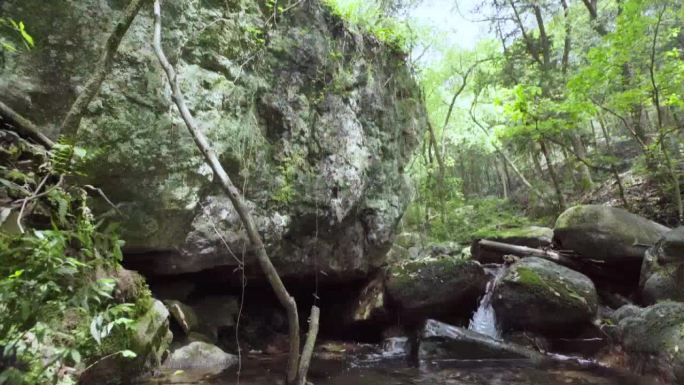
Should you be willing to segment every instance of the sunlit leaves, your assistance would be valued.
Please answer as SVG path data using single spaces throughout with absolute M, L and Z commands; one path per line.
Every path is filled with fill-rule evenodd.
M 6 18 L 0 17 L 0 51 L 5 50 L 11 52 L 17 52 L 17 43 L 22 45 L 27 49 L 32 49 L 35 45 L 34 39 L 28 32 L 25 25 L 22 21 L 16 21 L 10 18 Z

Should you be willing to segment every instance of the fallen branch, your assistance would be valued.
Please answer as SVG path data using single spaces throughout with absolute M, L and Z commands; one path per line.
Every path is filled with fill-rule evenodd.
M 54 146 L 54 142 L 42 133 L 38 126 L 15 111 L 4 103 L 0 102 L 0 116 L 4 117 L 20 135 L 34 140 L 49 149 Z
M 83 90 L 71 106 L 60 127 L 60 133 L 70 139 L 75 139 L 82 117 L 91 101 L 99 92 L 102 84 L 106 76 L 111 70 L 114 57 L 124 36 L 144 3 L 150 0 L 131 0 L 120 19 L 117 22 L 112 32 L 107 40 L 101 57 L 96 65 L 95 70 L 86 83 Z
M 578 267 L 578 262 L 571 258 L 555 251 L 549 250 L 538 249 L 522 246 L 482 239 L 477 243 L 484 249 L 485 249 L 507 253 L 518 256 L 525 257 L 533 256 L 550 260 L 567 266 L 574 267 Z
M 294 384 L 297 380 L 300 358 L 300 348 L 299 319 L 295 300 L 288 292 L 270 259 L 250 212 L 243 199 L 242 195 L 235 186 L 226 172 L 204 134 L 199 128 L 185 102 L 184 97 L 180 89 L 177 74 L 164 53 L 161 42 L 162 19 L 161 12 L 161 0 L 154 0 L 154 38 L 153 43 L 155 52 L 171 86 L 173 100 L 184 122 L 196 145 L 203 155 L 206 163 L 210 166 L 221 187 L 228 197 L 238 214 L 256 253 L 256 257 L 261 268 L 281 304 L 287 312 L 289 328 L 289 341 L 290 345 L 286 380 L 288 384 Z
M 311 310 L 309 322 L 309 328 L 305 344 L 302 352 L 299 369 L 298 378 L 298 385 L 305 385 L 307 375 L 314 349 L 319 327 L 320 309 L 314 305 Z

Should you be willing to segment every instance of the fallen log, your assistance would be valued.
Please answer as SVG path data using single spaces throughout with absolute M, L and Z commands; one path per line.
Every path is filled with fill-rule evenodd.
M 522 257 L 528 257 L 532 256 L 547 259 L 566 266 L 574 268 L 580 266 L 579 261 L 555 251 L 551 250 L 538 249 L 529 247 L 510 244 L 483 239 L 478 242 L 478 243 L 482 248 L 500 252 L 504 252 L 510 254 Z

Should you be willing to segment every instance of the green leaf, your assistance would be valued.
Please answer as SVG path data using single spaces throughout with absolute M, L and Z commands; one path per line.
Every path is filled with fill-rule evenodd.
M 73 361 L 77 364 L 79 364 L 81 361 L 81 355 L 78 350 L 74 350 L 76 349 L 70 351 L 70 355 Z
M 134 352 L 130 350 L 123 350 L 120 352 L 123 357 L 128 358 L 133 358 L 137 357 L 137 354 Z

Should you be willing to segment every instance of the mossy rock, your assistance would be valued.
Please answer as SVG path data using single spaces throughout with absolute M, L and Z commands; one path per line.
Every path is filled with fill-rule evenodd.
M 635 367 L 640 367 L 664 376 L 673 383 L 679 384 L 684 383 L 684 303 L 669 301 L 664 301 L 638 311 L 631 310 L 624 314 L 618 325 L 622 346 L 629 355 Z
M 646 251 L 644 261 L 642 266 L 640 282 L 641 296 L 642 301 L 646 304 L 653 304 L 661 300 L 668 300 L 684 301 L 684 225 L 667 233 L 661 238 L 655 246 Z
M 524 330 L 552 334 L 574 334 L 576 328 L 589 323 L 596 316 L 598 301 L 596 290 L 592 281 L 587 277 L 580 273 L 541 258 L 532 257 L 523 259 L 511 265 L 494 290 L 492 303 L 499 323 L 504 330 Z
M 164 47 L 177 71 L 186 102 L 230 176 L 242 191 L 276 268 L 284 278 L 307 279 L 319 274 L 320 281 L 360 280 L 384 264 L 397 225 L 412 196 L 405 169 L 428 122 L 419 88 L 402 54 L 373 38 L 353 31 L 321 1 L 302 1 L 272 22 L 271 13 L 254 1 L 186 1 L 169 1 L 163 5 Z M 226 252 L 224 241 L 235 251 L 246 250 L 246 271 L 252 281 L 264 281 L 239 217 L 217 184 L 174 107 L 165 75 L 148 43 L 153 23 L 151 12 L 140 12 L 124 37 L 109 74 L 81 122 L 78 144 L 94 151 L 94 158 L 87 164 L 87 183 L 100 187 L 120 209 L 127 264 L 145 274 L 174 275 L 218 268 L 232 272 L 241 262 Z M 8 55 L 0 72 L 0 94 L 9 96 L 3 101 L 46 128 L 60 122 L 90 73 L 103 44 L 126 3 L 121 1 L 77 0 L 54 2 L 23 0 L 2 3 L 2 15 L 26 22 L 36 38 L 36 47 L 26 54 Z M 109 204 L 99 200 L 93 211 L 111 211 Z M 44 20 L 61 20 L 57 25 Z
M 404 316 L 414 319 L 421 319 L 443 315 L 468 317 L 476 307 L 478 297 L 483 294 L 488 278 L 479 262 L 446 256 L 436 258 L 427 258 L 396 264 L 389 267 L 387 272 L 386 285 L 388 296 Z
M 574 251 L 587 258 L 609 262 L 615 259 L 622 261 L 626 259 L 633 259 L 640 263 L 647 248 L 655 244 L 669 229 L 664 226 L 619 208 L 597 205 L 582 205 L 570 208 L 559 216 L 554 227 L 554 240 L 562 249 Z
M 554 230 L 554 242 L 559 249 L 575 251 L 582 258 L 602 262 L 603 270 L 614 272 L 609 278 L 631 284 L 636 286 L 645 252 L 648 248 L 652 246 L 670 229 L 664 226 L 619 208 L 597 205 L 583 205 L 570 208 L 558 217 Z

